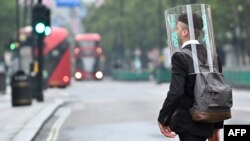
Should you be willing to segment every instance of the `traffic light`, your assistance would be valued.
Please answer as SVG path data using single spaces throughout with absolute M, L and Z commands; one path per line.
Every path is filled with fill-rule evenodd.
M 50 35 L 51 31 L 50 20 L 50 9 L 49 9 L 45 6 L 40 3 L 36 4 L 32 11 L 32 24 L 33 32 L 38 35 L 42 36 L 46 36 Z
M 11 43 L 9 47 L 11 49 L 9 50 L 14 50 L 16 47 L 15 43 Z
M 13 50 L 17 49 L 20 45 L 18 42 L 14 41 L 12 42 L 10 42 L 9 45 L 9 49 L 13 51 Z

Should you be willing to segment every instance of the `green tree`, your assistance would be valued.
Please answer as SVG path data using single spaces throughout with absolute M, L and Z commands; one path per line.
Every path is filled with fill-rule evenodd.
M 171 7 L 193 3 L 203 3 L 211 5 L 215 39 L 217 47 L 220 47 L 224 44 L 229 42 L 234 44 L 236 52 L 239 56 L 246 52 L 247 49 L 250 50 L 244 43 L 247 41 L 250 36 L 250 28 L 248 25 L 250 21 L 248 17 L 250 10 L 249 11 L 250 2 L 243 0 L 228 0 L 226 5 L 224 1 L 212 0 L 178 0 L 152 0 L 148 1 L 142 0 L 107 0 L 106 4 L 100 8 L 89 7 L 89 14 L 83 23 L 87 32 L 99 32 L 103 37 L 103 46 L 107 53 L 110 59 L 114 59 L 125 56 L 130 53 L 136 48 L 138 47 L 145 51 L 149 50 L 154 47 L 161 47 L 166 45 L 166 39 L 167 37 L 163 11 Z
M 15 12 L 16 14 L 15 0 L 10 0 L 12 1 L 0 1 L 0 10 L 1 8 L 0 17 L 0 28 L 1 26 L 0 33 L 0 49 L 1 55 L 4 52 L 6 44 L 8 43 L 9 39 L 13 37 L 13 35 L 16 30 L 16 17 Z
M 107 53 L 110 58 L 117 58 L 126 56 L 128 54 L 138 47 L 145 51 L 149 50 L 153 47 L 165 46 L 166 42 L 166 32 L 164 18 L 164 8 L 167 2 L 160 1 L 156 1 L 130 0 L 126 1 L 122 0 L 108 0 L 106 4 L 100 8 L 96 9 L 92 7 L 89 8 L 89 15 L 84 21 L 85 28 L 87 32 L 96 32 L 100 33 L 103 37 L 103 46 Z
M 250 26 L 249 28 L 250 19 L 248 18 L 247 18 L 250 12 L 249 8 L 248 7 L 250 6 L 250 2 L 249 1 L 241 0 L 228 0 L 226 5 L 221 1 L 217 1 L 213 0 L 215 1 L 211 1 L 211 5 L 213 13 L 213 21 L 214 23 L 215 37 L 219 47 L 226 43 L 231 43 L 234 47 L 234 52 L 236 56 L 237 60 L 237 65 L 246 65 L 244 59 L 240 59 L 241 57 L 244 58 L 249 57 L 250 50 L 248 46 L 249 42 L 248 41 L 250 37 Z

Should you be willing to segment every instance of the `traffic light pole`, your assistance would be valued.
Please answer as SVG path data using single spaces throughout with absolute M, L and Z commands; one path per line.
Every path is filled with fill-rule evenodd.
M 37 39 L 37 55 L 38 65 L 37 80 L 36 97 L 38 101 L 44 101 L 43 93 L 43 89 L 46 84 L 43 79 L 43 71 L 44 63 L 43 48 L 44 44 L 43 41 L 45 37 L 46 36 L 47 36 L 51 33 L 50 22 L 50 9 L 46 7 L 46 6 L 42 4 L 42 0 L 38 0 L 38 3 L 33 7 L 32 12 L 32 26 L 34 35 L 36 35 Z
M 37 40 L 38 56 L 38 66 L 39 70 L 38 68 L 37 81 L 37 100 L 41 102 L 44 101 L 43 90 L 43 65 L 44 63 L 43 58 L 44 60 L 43 53 L 43 42 L 44 36 L 38 36 Z

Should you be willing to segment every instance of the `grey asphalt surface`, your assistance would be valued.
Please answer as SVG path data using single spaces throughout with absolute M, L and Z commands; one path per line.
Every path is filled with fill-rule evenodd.
M 33 98 L 32 105 L 28 106 L 12 107 L 11 102 L 10 90 L 8 89 L 6 94 L 0 94 L 0 108 L 1 112 L 0 117 L 0 141 L 28 141 L 32 140 L 46 121 L 56 110 L 62 106 L 69 97 L 65 90 L 57 89 L 51 89 L 44 91 L 44 95 L 45 99 L 44 102 L 38 102 Z M 144 135 L 147 134 L 149 138 L 153 137 L 162 140 L 167 140 L 160 135 L 157 127 L 155 121 L 145 121 L 139 122 L 131 121 L 129 122 L 119 122 L 119 129 L 116 128 L 118 123 L 103 124 L 99 126 L 95 125 L 90 125 L 86 126 L 87 128 L 83 127 L 82 131 L 86 130 L 86 132 L 82 132 L 78 134 L 85 135 L 91 138 L 92 133 L 88 132 L 91 130 L 96 131 L 101 135 L 103 134 L 114 133 L 113 135 L 106 138 L 122 141 L 121 135 L 124 135 L 126 129 L 131 129 L 129 133 L 127 131 L 125 136 L 133 138 L 135 136 L 140 137 L 145 139 Z M 249 116 L 250 110 L 249 105 L 250 95 L 249 90 L 234 89 L 234 97 L 233 118 L 225 122 L 225 124 L 250 124 Z M 153 90 L 148 93 L 158 94 L 159 98 L 163 99 L 166 95 L 166 88 L 168 88 L 169 84 L 164 84 L 157 86 L 157 91 Z M 91 95 L 85 95 L 86 102 L 99 102 L 100 100 L 96 99 Z M 108 100 L 108 96 L 103 93 L 101 101 Z M 125 90 L 129 93 L 133 91 L 133 88 Z M 120 91 L 119 88 L 113 88 L 112 91 Z M 122 95 L 113 95 L 112 98 L 116 98 Z M 221 130 L 221 136 L 223 141 L 223 130 Z M 177 141 L 178 138 L 174 139 L 166 139 L 168 140 Z M 150 82 L 146 82 L 149 87 L 151 86 Z M 89 83 L 87 86 L 92 87 Z M 98 90 L 96 91 L 102 92 L 102 90 Z M 142 84 L 140 88 L 144 87 Z M 138 94 L 137 98 L 140 96 Z

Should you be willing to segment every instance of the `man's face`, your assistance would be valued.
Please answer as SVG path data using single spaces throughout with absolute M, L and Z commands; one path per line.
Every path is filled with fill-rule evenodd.
M 189 34 L 187 25 L 179 21 L 178 20 L 176 27 L 176 31 L 178 36 L 178 40 L 180 44 L 182 44 L 188 39 L 185 39 L 189 36 L 187 35 Z

